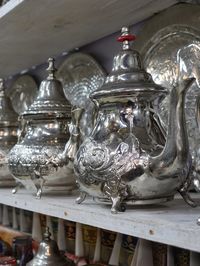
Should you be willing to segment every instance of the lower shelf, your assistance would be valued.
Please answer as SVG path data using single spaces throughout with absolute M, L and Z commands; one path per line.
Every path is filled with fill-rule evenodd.
M 10 189 L 0 189 L 0 203 L 19 208 L 48 215 L 86 224 L 97 227 L 114 231 L 133 236 L 167 244 L 199 252 L 200 250 L 200 226 L 197 225 L 197 219 L 200 215 L 200 207 L 192 208 L 185 203 L 182 199 L 178 197 L 172 201 L 161 205 L 145 207 L 129 207 L 124 213 L 112 214 L 111 215 L 109 206 L 101 205 L 96 203 L 90 198 L 80 205 L 75 204 L 75 200 L 76 196 L 64 196 L 58 195 L 50 196 L 44 195 L 40 200 L 35 198 L 26 191 L 21 189 L 17 194 L 12 195 Z M 197 202 L 200 200 L 200 195 L 196 194 L 194 196 Z

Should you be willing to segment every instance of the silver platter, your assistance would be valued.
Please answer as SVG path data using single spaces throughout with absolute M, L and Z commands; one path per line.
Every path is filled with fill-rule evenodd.
M 62 83 L 64 88 L 64 92 L 66 97 L 70 102 L 73 105 L 80 107 L 84 109 L 82 117 L 80 122 L 80 126 L 81 132 L 83 137 L 88 136 L 91 130 L 93 125 L 94 115 L 94 106 L 93 102 L 89 98 L 90 93 L 96 90 L 102 86 L 104 82 L 105 78 L 105 72 L 102 68 L 90 55 L 79 52 L 69 55 L 63 63 L 59 68 L 57 72 L 57 77 Z
M 6 93 L 9 98 L 10 98 L 14 109 L 18 114 L 21 114 L 28 109 L 28 108 L 33 102 L 38 92 L 38 87 L 35 80 L 34 80 L 32 76 L 28 75 L 22 75 L 16 79 L 9 89 L 6 90 Z
M 200 8 L 199 6 L 182 4 L 171 8 L 150 20 L 147 27 L 139 34 L 146 35 L 148 39 L 142 38 L 142 41 L 137 42 L 136 46 L 141 52 L 143 57 L 144 67 L 152 76 L 153 80 L 158 84 L 162 85 L 170 90 L 178 81 L 184 78 L 195 77 L 197 81 L 191 87 L 187 93 L 185 106 L 186 108 L 186 117 L 190 146 L 193 155 L 195 158 L 197 151 L 197 144 L 200 143 L 200 136 L 196 120 L 196 99 L 199 94 L 200 96 L 200 64 L 200 31 L 195 28 L 195 24 L 198 19 Z M 167 125 L 169 108 L 168 106 L 169 96 L 167 96 L 159 106 L 158 111 L 165 124 Z

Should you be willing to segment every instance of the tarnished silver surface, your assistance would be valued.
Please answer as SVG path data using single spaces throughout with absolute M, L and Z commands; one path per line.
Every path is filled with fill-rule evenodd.
M 0 187 L 12 187 L 15 185 L 15 181 L 8 169 L 8 154 L 11 148 L 17 143 L 18 123 L 18 114 L 14 111 L 10 100 L 5 94 L 5 89 L 2 78 L 1 80 L 0 78 Z
M 29 262 L 25 265 L 30 266 L 75 266 L 75 264 L 62 256 L 61 255 L 58 248 L 56 241 L 50 239 L 51 235 L 49 231 L 49 229 L 47 226 L 43 241 L 40 243 L 38 251 L 34 258 Z
M 194 176 L 198 177 L 200 173 L 199 171 L 200 151 L 200 136 L 195 115 L 196 98 L 200 95 L 200 69 L 199 65 L 200 55 L 200 42 L 199 19 L 200 5 L 182 4 L 184 3 L 171 7 L 150 19 L 144 25 L 136 44 L 144 60 L 145 69 L 151 74 L 153 79 L 156 83 L 166 87 L 170 91 L 176 82 L 184 78 L 196 77 L 196 82 L 192 84 L 187 94 L 185 106 L 186 108 L 186 116 L 187 130 L 189 138 L 190 151 L 191 151 L 193 159 Z M 166 126 L 169 112 L 168 104 L 169 100 L 169 95 L 161 104 L 158 109 L 159 113 Z
M 198 95 L 200 95 L 200 70 L 199 66 L 200 56 L 200 31 L 198 31 L 189 27 L 181 25 L 173 25 L 160 30 L 154 37 L 153 35 L 154 42 L 149 43 L 146 53 L 145 52 L 144 61 L 145 69 L 151 74 L 153 79 L 156 83 L 166 87 L 171 91 L 171 90 L 179 80 L 191 77 L 196 77 L 196 82 L 190 88 L 187 94 L 185 106 L 186 108 L 186 114 L 187 128 L 189 137 L 190 147 L 195 157 L 196 146 L 200 139 L 197 125 L 195 117 L 195 102 Z M 159 112 L 162 120 L 167 124 L 169 110 L 168 106 L 169 102 L 169 96 L 164 99 L 159 108 Z
M 77 132 L 75 124 L 71 123 L 70 128 L 73 141 L 71 139 L 67 145 L 66 144 L 70 136 L 69 127 L 68 125 L 71 121 L 71 106 L 64 96 L 62 85 L 55 77 L 55 69 L 53 59 L 49 59 L 49 66 L 47 70 L 49 74 L 46 80 L 42 81 L 37 97 L 30 107 L 23 114 L 21 119 L 22 125 L 21 135 L 18 142 L 9 153 L 9 166 L 10 170 L 18 182 L 22 183 L 27 189 L 36 192 L 37 197 L 41 197 L 42 189 L 46 192 L 72 192 L 75 187 L 75 181 L 72 163 L 68 159 L 67 154 L 68 150 L 75 152 L 76 146 L 76 139 L 78 139 L 78 133 L 74 137 L 73 132 Z M 77 109 L 72 112 L 72 115 L 76 114 Z
M 79 107 L 83 109 L 83 113 L 80 122 L 80 126 L 81 134 L 84 139 L 84 136 L 88 136 L 91 131 L 93 127 L 94 113 L 94 106 L 93 102 L 89 98 L 89 94 L 102 86 L 105 79 L 105 72 L 102 68 L 96 61 L 96 60 L 89 55 L 79 52 L 69 55 L 67 58 L 59 68 L 57 73 L 57 77 L 62 83 L 64 88 L 64 92 L 66 97 L 74 107 L 75 106 Z
M 28 108 L 33 102 L 38 92 L 38 87 L 35 81 L 32 76 L 28 75 L 23 75 L 19 77 L 14 81 L 14 82 L 6 91 L 6 93 L 11 100 L 14 110 L 19 114 L 21 114 L 28 109 Z
M 186 201 L 192 205 L 193 203 L 187 195 L 187 190 L 191 180 L 189 174 L 191 167 L 191 160 L 189 149 L 184 110 L 186 90 L 193 84 L 194 79 L 184 80 L 174 87 L 171 91 L 169 108 L 170 112 L 168 129 L 168 133 L 165 141 L 165 132 L 158 116 L 154 108 L 154 102 L 160 100 L 168 91 L 156 84 L 152 81 L 151 75 L 144 71 L 141 63 L 139 53 L 131 49 L 129 41 L 135 39 L 128 32 L 127 28 L 123 28 L 119 41 L 123 41 L 123 49 L 114 58 L 113 69 L 102 88 L 92 93 L 91 97 L 98 107 L 98 114 L 95 126 L 89 137 L 83 142 L 78 151 L 74 161 L 74 165 L 81 193 L 76 202 L 81 203 L 88 194 L 106 202 L 112 202 L 111 212 L 115 213 L 123 207 L 122 202 L 140 202 L 144 204 L 152 201 L 161 202 L 164 200 L 172 199 L 175 193 L 179 191 Z

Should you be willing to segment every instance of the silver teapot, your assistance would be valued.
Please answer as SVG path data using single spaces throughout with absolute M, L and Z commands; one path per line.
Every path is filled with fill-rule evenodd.
M 18 115 L 14 110 L 11 103 L 10 99 L 5 95 L 5 89 L 3 79 L 0 79 L 0 187 L 14 187 L 15 185 L 15 179 L 14 179 L 9 171 L 8 164 L 8 154 L 11 148 L 17 143 L 18 135 Z
M 151 77 L 142 67 L 140 56 L 137 51 L 131 49 L 130 42 L 136 38 L 128 32 L 128 28 L 124 27 L 122 30 L 122 35 L 117 39 L 124 44 L 122 50 L 114 57 L 113 68 L 102 87 L 90 95 L 98 110 L 96 121 L 93 131 L 88 138 L 84 140 L 75 157 L 74 166 L 78 184 L 80 189 L 80 196 L 77 200 L 77 203 L 81 203 L 88 194 L 93 197 L 98 201 L 112 204 L 111 212 L 114 213 L 125 208 L 125 203 L 136 204 L 151 204 L 163 202 L 173 199 L 176 192 L 179 191 L 186 201 L 193 206 L 196 205 L 190 198 L 187 192 L 189 186 L 191 182 L 190 172 L 191 166 L 191 157 L 189 151 L 184 110 L 185 93 L 195 79 L 185 80 L 172 89 L 169 108 L 170 112 L 168 128 L 168 133 L 166 134 L 159 116 L 156 112 L 154 106 L 160 102 L 167 93 L 166 89 L 154 83 Z
M 71 125 L 71 107 L 68 101 L 66 100 L 61 83 L 55 77 L 55 72 L 54 61 L 51 57 L 49 60 L 49 66 L 47 70 L 49 74 L 46 80 L 42 81 L 39 90 L 38 94 L 32 105 L 22 115 L 21 121 L 23 126 L 19 137 L 19 141 L 11 150 L 9 154 L 9 167 L 11 172 L 19 184 L 13 191 L 14 194 L 22 183 L 27 189 L 36 193 L 36 197 L 40 198 L 43 190 L 45 192 L 70 192 L 74 190 L 76 186 L 72 162 L 68 158 L 68 152 L 71 157 L 73 157 L 76 151 L 78 135 L 77 126 L 73 124 L 74 116 L 77 120 L 81 112 L 77 109 L 72 110 L 73 119 Z M 71 131 L 71 139 L 70 136 L 70 129 Z
M 28 266 L 75 266 L 75 264 L 71 261 L 70 261 L 66 258 L 63 257 L 60 253 L 56 241 L 50 239 L 51 235 L 49 231 L 49 229 L 47 226 L 43 241 L 40 243 L 38 251 L 34 258 L 29 262 L 25 265 Z

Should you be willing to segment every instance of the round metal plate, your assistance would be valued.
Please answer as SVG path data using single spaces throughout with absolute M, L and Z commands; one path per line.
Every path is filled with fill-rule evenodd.
M 151 74 L 154 81 L 170 90 L 178 81 L 184 78 L 195 77 L 197 81 L 191 87 L 187 93 L 185 107 L 186 105 L 186 114 L 187 128 L 189 137 L 190 147 L 194 156 L 196 153 L 196 143 L 200 140 L 198 127 L 196 121 L 195 109 L 196 105 L 196 98 L 200 93 L 200 69 L 199 65 L 200 55 L 200 31 L 194 27 L 195 25 L 195 18 L 197 22 L 199 16 L 197 10 L 200 11 L 200 7 L 192 5 L 180 5 L 180 6 L 169 8 L 168 10 L 153 18 L 148 22 L 148 26 L 140 33 L 144 36 L 147 32 L 147 39 L 144 38 L 136 44 L 142 54 L 145 69 Z M 162 119 L 167 125 L 169 109 L 169 96 L 167 96 L 159 107 L 159 112 Z
M 10 88 L 6 90 L 6 93 L 11 100 L 14 110 L 19 114 L 23 113 L 24 111 L 28 109 L 28 108 L 33 102 L 38 92 L 38 87 L 34 79 L 29 75 L 22 75 L 14 81 L 14 82 Z
M 90 93 L 96 90 L 102 86 L 105 79 L 105 72 L 102 68 L 92 57 L 87 54 L 78 52 L 68 56 L 61 66 L 59 68 L 57 72 L 57 78 L 62 82 L 64 89 L 65 96 L 69 100 L 71 104 L 84 109 L 84 111 L 80 123 L 80 128 L 83 136 L 88 136 L 92 128 L 93 124 L 94 106 L 93 102 L 89 98 Z

